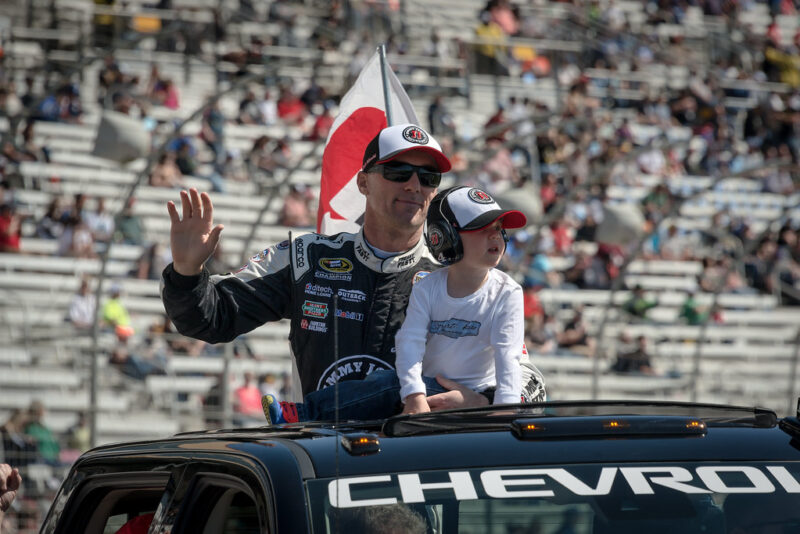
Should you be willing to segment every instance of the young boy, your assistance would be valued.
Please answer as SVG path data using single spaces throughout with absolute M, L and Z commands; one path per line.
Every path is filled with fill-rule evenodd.
M 520 403 L 522 383 L 519 361 L 524 347 L 523 290 L 510 276 L 495 268 L 503 255 L 507 240 L 505 229 L 525 227 L 526 218 L 520 211 L 501 209 L 491 196 L 479 189 L 460 186 L 441 191 L 431 202 L 427 219 L 426 242 L 435 259 L 447 267 L 429 274 L 417 282 L 412 289 L 405 320 L 396 337 L 396 371 L 375 371 L 363 380 L 344 382 L 306 395 L 304 403 L 278 403 L 272 395 L 266 395 L 262 400 L 265 414 L 272 423 L 334 419 L 338 403 L 338 417 L 342 419 L 372 419 L 390 417 L 398 412 L 398 400 L 404 403 L 403 413 L 430 412 L 425 396 L 445 391 L 434 378 L 439 374 L 487 395 L 494 404 Z

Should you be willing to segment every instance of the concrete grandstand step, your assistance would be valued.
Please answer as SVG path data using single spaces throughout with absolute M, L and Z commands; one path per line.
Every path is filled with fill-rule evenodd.
M 223 372 L 225 361 L 219 357 L 209 357 L 171 356 L 168 361 L 168 372 L 177 374 L 200 373 L 219 374 Z M 281 360 L 270 359 L 266 360 L 258 360 L 237 358 L 230 361 L 230 372 L 240 374 L 249 371 L 261 375 L 269 373 L 279 375 L 291 371 L 291 362 L 288 358 L 289 353 L 288 344 L 286 348 L 287 359 Z
M 599 377 L 599 388 L 606 394 L 617 393 L 659 395 L 663 395 L 676 390 L 685 389 L 689 382 L 687 378 L 670 378 L 642 375 L 627 375 L 605 374 Z M 588 374 L 553 374 L 549 376 L 545 376 L 548 393 L 550 388 L 557 389 L 569 389 L 586 392 L 591 391 L 592 376 Z
M 723 358 L 729 361 L 733 359 L 746 360 L 758 360 L 762 359 L 772 361 L 780 360 L 784 361 L 794 357 L 795 349 L 794 345 L 752 345 L 730 344 L 702 344 L 701 349 L 701 354 L 704 361 L 710 358 Z M 694 344 L 680 343 L 658 343 L 653 352 L 658 354 L 662 357 L 678 358 L 683 357 L 694 357 L 698 347 Z
M 628 322 L 621 322 L 607 324 L 605 335 L 609 337 L 615 337 L 625 330 L 633 337 L 643 335 L 651 340 L 670 339 L 678 341 L 691 340 L 697 340 L 701 334 L 708 340 L 721 341 L 731 341 L 740 340 L 744 342 L 750 341 L 759 342 L 782 343 L 794 340 L 797 335 L 797 328 L 783 325 L 776 323 L 769 326 L 756 327 L 733 325 L 711 325 L 705 327 L 675 324 L 666 325 L 644 324 L 632 324 Z
M 0 409 L 12 409 L 16 408 L 23 409 L 27 408 L 34 399 L 42 402 L 48 411 L 85 411 L 90 407 L 89 391 L 81 390 L 66 392 L 45 389 L 39 390 L 28 390 L 24 389 L 14 391 L 6 390 L 0 397 Z M 101 411 L 118 412 L 128 410 L 131 404 L 130 396 L 125 392 L 109 392 L 101 391 L 98 400 L 98 406 Z
M 589 306 L 606 305 L 609 301 L 610 292 L 606 290 L 576 290 L 544 289 L 539 292 L 539 298 L 544 303 L 571 305 L 583 304 Z M 747 294 L 737 294 L 728 293 L 719 295 L 719 304 L 726 308 L 765 309 L 774 309 L 777 305 L 777 299 L 771 295 Z M 671 306 L 676 307 L 682 305 L 687 295 L 683 292 L 662 292 L 657 295 L 660 306 Z M 698 293 L 695 298 L 699 305 L 704 306 L 710 305 L 713 295 L 706 293 Z M 618 291 L 614 296 L 614 303 L 621 306 L 631 295 L 630 291 Z
M 0 388 L 6 391 L 11 388 L 27 388 L 36 389 L 38 388 L 65 389 L 77 388 L 81 386 L 86 378 L 81 372 L 77 372 L 71 369 L 61 368 L 45 368 L 37 366 L 36 368 L 21 369 L 7 368 L 3 369 L 0 373 Z
M 167 417 L 160 411 L 140 411 L 134 414 L 128 414 L 121 416 L 112 416 L 108 414 L 101 414 L 98 423 L 98 431 L 107 436 L 115 435 L 130 436 L 137 436 L 142 439 L 148 436 L 167 436 L 175 434 L 181 429 L 178 422 Z
M 32 360 L 31 352 L 26 347 L 6 346 L 0 345 L 0 365 L 7 367 L 22 366 L 29 365 Z
M 193 394 L 206 394 L 218 381 L 216 377 L 194 376 L 172 376 L 153 375 L 146 377 L 145 382 L 147 390 L 154 395 L 169 395 L 182 393 Z
M 74 294 L 80 285 L 80 273 L 52 274 L 21 272 L 0 272 L 0 288 L 4 289 L 27 290 L 36 290 L 40 292 Z M 124 293 L 129 295 L 148 296 L 158 297 L 159 293 L 159 281 L 128 278 L 121 279 L 107 279 L 105 283 L 106 289 L 113 283 L 120 284 Z M 96 286 L 92 284 L 92 292 Z
M 58 253 L 59 244 L 58 240 L 29 237 L 23 237 L 20 241 L 20 250 L 24 253 L 54 256 Z M 137 260 L 142 254 L 145 249 L 141 246 L 133 245 L 118 243 L 120 244 L 112 244 L 110 256 L 111 260 L 133 261 Z M 105 250 L 106 245 L 102 243 L 95 243 L 95 250 L 98 254 Z
M 0 271 L 10 272 L 17 271 L 50 273 L 95 274 L 99 273 L 100 260 L 92 259 L 45 256 L 29 256 L 11 253 L 0 253 Z M 112 260 L 107 263 L 107 273 L 111 276 L 126 276 L 133 267 L 133 263 L 128 261 L 118 261 Z

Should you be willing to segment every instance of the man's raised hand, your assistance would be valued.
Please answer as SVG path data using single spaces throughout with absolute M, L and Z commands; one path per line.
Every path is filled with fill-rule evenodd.
M 213 206 L 209 196 L 206 192 L 200 193 L 192 187 L 188 192 L 184 190 L 180 191 L 183 216 L 179 216 L 175 205 L 171 200 L 167 204 L 167 208 L 171 221 L 170 241 L 174 268 L 177 273 L 188 276 L 199 274 L 202 270 L 204 263 L 213 253 L 219 241 L 223 225 L 213 225 Z
M 0 463 L 0 515 L 9 509 L 16 496 L 21 485 L 22 479 L 17 468 L 12 468 L 9 464 Z

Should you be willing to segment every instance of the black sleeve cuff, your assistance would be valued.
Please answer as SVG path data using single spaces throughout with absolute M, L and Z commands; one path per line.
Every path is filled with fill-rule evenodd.
M 207 280 L 209 276 L 209 273 L 204 266 L 203 271 L 198 275 L 187 276 L 179 274 L 175 271 L 172 262 L 164 269 L 163 276 L 166 281 L 177 288 L 190 290 L 195 288 L 199 285 Z

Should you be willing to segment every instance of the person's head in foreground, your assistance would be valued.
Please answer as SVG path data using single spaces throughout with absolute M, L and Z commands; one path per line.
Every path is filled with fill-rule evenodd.
M 336 510 L 334 513 L 339 516 L 332 518 L 332 523 L 338 522 L 340 532 L 374 534 L 424 534 L 427 530 L 426 523 L 422 517 L 402 503 L 390 505 L 375 506 Z
M 505 230 L 524 227 L 527 223 L 525 215 L 518 210 L 505 210 L 487 193 L 480 189 L 466 186 L 459 186 L 440 191 L 432 201 L 427 218 L 426 244 L 437 261 L 445 265 L 451 265 L 458 262 L 473 267 L 493 268 L 498 264 L 504 252 L 508 239 Z
M 361 168 L 357 180 L 359 191 L 366 196 L 366 207 L 364 223 L 365 231 L 372 230 L 368 239 L 384 234 L 411 236 L 415 241 L 419 239 L 429 206 L 444 173 L 450 171 L 451 165 L 437 141 L 418 125 L 401 124 L 382 129 L 366 147 Z

